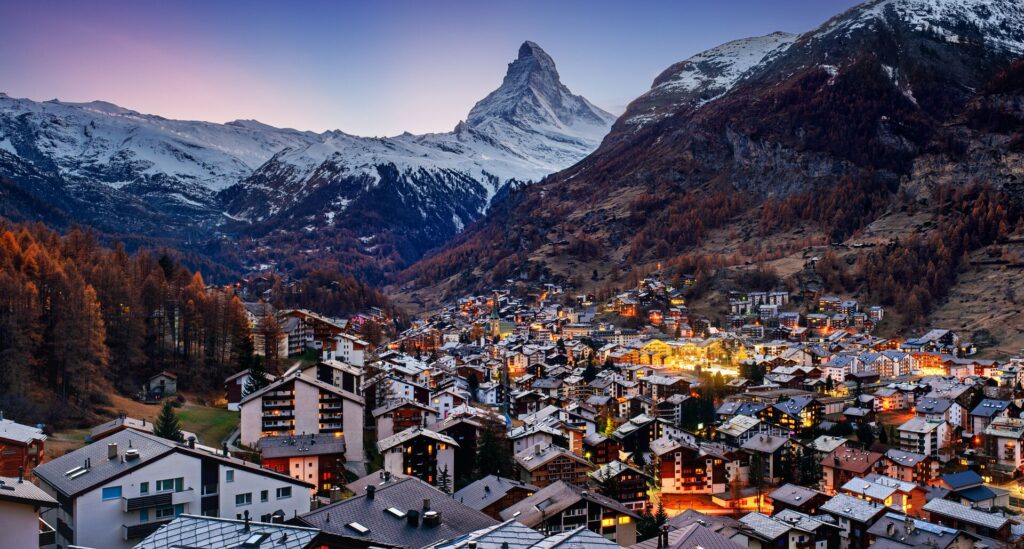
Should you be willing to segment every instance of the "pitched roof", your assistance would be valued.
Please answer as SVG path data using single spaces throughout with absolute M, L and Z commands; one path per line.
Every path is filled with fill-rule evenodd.
M 822 493 L 810 488 L 790 483 L 787 483 L 770 493 L 768 496 L 771 500 L 781 502 L 795 506 L 800 506 L 815 497 L 823 495 Z
M 6 477 L 0 477 L 0 500 L 6 501 L 10 501 L 44 507 L 57 507 L 57 501 L 41 489 L 27 480 L 19 480 L 18 478 Z
M 512 489 L 519 488 L 534 493 L 540 489 L 533 485 L 493 475 L 489 475 L 471 483 L 454 494 L 455 499 L 471 508 L 478 510 L 483 509 L 504 497 Z
M 821 506 L 820 510 L 831 514 L 864 523 L 868 522 L 878 514 L 884 511 L 885 508 L 869 501 L 845 494 L 840 493 L 835 495 Z
M 314 542 L 321 532 L 317 529 L 256 522 L 250 522 L 247 529 L 243 520 L 187 515 L 181 515 L 151 534 L 133 549 L 158 549 L 184 547 L 201 547 L 205 549 L 234 549 L 241 547 L 256 549 L 305 549 L 314 546 Z
M 502 511 L 501 515 L 503 519 L 515 518 L 520 523 L 533 527 L 541 524 L 546 517 L 550 517 L 564 510 L 582 500 L 587 500 L 636 519 L 638 515 L 617 501 L 594 492 L 571 485 L 561 481 L 557 481 L 519 502 Z
M 240 404 L 244 404 L 290 381 L 302 382 L 310 384 L 344 398 L 363 404 L 365 399 L 351 392 L 345 391 L 338 387 L 311 377 L 304 375 L 300 372 L 294 374 L 282 377 L 259 390 L 245 396 L 241 399 Z
M 866 473 L 882 456 L 882 454 L 847 446 L 841 446 L 827 456 L 822 461 L 822 466 L 829 467 L 861 474 Z
M 515 460 L 517 464 L 528 471 L 532 471 L 552 460 L 560 456 L 564 456 L 572 460 L 591 466 L 590 462 L 566 449 L 553 444 L 541 447 L 539 453 L 536 447 L 531 447 L 524 450 L 515 455 Z
M 668 544 L 667 549 L 691 549 L 695 548 L 712 549 L 742 549 L 746 547 L 731 540 L 725 536 L 700 523 L 692 523 L 680 529 L 669 531 L 668 536 Z M 660 546 L 657 536 L 642 542 L 638 543 L 630 547 L 630 549 L 656 549 Z
M 38 428 L 17 423 L 12 420 L 0 418 L 0 440 L 7 440 L 23 444 L 28 444 L 35 440 L 45 441 L 47 437 L 42 430 Z
M 306 487 L 312 486 L 307 483 L 270 469 L 264 468 L 255 463 L 201 449 L 194 449 L 153 435 L 132 430 L 123 430 L 99 441 L 41 464 L 33 469 L 33 474 L 62 494 L 72 497 L 158 460 L 174 452 L 191 455 L 200 458 L 213 459 L 232 466 Z M 138 457 L 131 459 L 108 459 L 108 448 L 109 444 L 117 444 L 119 456 L 124 457 L 129 450 L 136 452 Z M 90 467 L 84 467 L 87 460 Z
M 299 517 L 302 522 L 325 531 L 359 539 L 368 542 L 409 547 L 424 547 L 441 540 L 452 539 L 483 528 L 496 525 L 497 521 L 480 512 L 461 503 L 417 478 L 405 478 L 377 488 L 372 498 L 363 494 L 326 506 Z M 411 509 L 421 513 L 423 500 L 430 500 L 430 510 L 439 512 L 442 520 L 437 527 L 426 526 L 422 518 L 416 526 L 409 524 L 407 514 Z M 361 533 L 350 524 L 356 524 L 367 530 Z
M 458 443 L 450 437 L 421 427 L 411 427 L 403 431 L 379 441 L 377 445 L 379 451 L 383 452 L 393 447 L 411 440 L 420 436 L 430 438 L 438 442 L 450 444 L 455 447 L 459 447 Z
M 794 527 L 779 521 L 775 521 L 770 517 L 760 513 L 752 512 L 740 518 L 740 522 L 748 526 L 754 531 L 756 536 L 769 541 L 773 541 L 789 532 Z
M 468 547 L 471 542 L 475 542 L 477 549 L 500 549 L 505 543 L 509 549 L 523 549 L 529 547 L 545 538 L 541 533 L 517 522 L 512 518 L 501 523 L 468 533 L 456 538 L 445 540 L 432 545 L 424 549 L 460 549 Z
M 956 519 L 956 520 L 994 529 L 999 529 L 1007 524 L 1008 519 L 1000 515 L 986 513 L 964 505 L 951 501 L 943 499 L 933 499 L 925 504 L 922 508 L 925 511 Z

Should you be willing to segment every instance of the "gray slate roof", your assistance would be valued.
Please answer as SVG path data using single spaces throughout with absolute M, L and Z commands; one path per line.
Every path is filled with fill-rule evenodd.
M 543 522 L 545 517 L 550 517 L 585 499 L 622 514 L 628 515 L 636 519 L 638 515 L 615 500 L 596 493 L 591 490 L 586 490 L 566 483 L 562 481 L 558 481 L 542 489 L 531 496 L 513 505 L 501 512 L 502 519 L 514 518 L 527 526 L 536 526 Z
M 313 487 L 307 483 L 249 461 L 213 453 L 202 449 L 193 449 L 153 435 L 128 429 L 120 431 L 99 441 L 39 465 L 33 469 L 33 474 L 38 478 L 66 496 L 73 497 L 140 467 L 156 461 L 173 452 L 185 453 L 199 457 L 211 458 L 228 465 L 306 487 Z M 108 444 L 117 444 L 119 456 L 124 456 L 128 450 L 138 451 L 138 457 L 130 460 L 108 459 Z M 88 459 L 90 466 L 85 473 L 80 473 Z
M 64 495 L 73 496 L 148 463 L 153 462 L 173 452 L 175 447 L 173 442 L 132 430 L 123 430 L 104 439 L 39 465 L 33 469 L 33 474 Z M 118 459 L 107 459 L 108 444 L 118 444 L 118 452 L 122 455 L 129 449 L 137 450 L 139 455 L 138 459 L 122 461 Z M 73 470 L 82 467 L 87 459 L 91 461 L 91 466 L 85 474 L 77 475 Z
M 255 549 L 305 549 L 319 545 L 314 543 L 320 531 L 315 529 L 266 523 L 250 522 L 248 532 L 245 528 L 245 521 L 230 519 L 186 515 L 182 515 L 160 528 L 137 545 L 133 549 L 165 549 L 181 547 L 211 549 L 236 549 L 248 540 L 251 544 L 244 547 Z
M 0 477 L 0 500 L 10 501 L 44 507 L 57 507 L 57 501 L 42 490 L 27 480 L 19 481 L 19 478 L 5 477 Z
M 497 521 L 478 511 L 460 503 L 448 495 L 416 478 L 407 478 L 378 487 L 372 500 L 364 494 L 323 507 L 300 517 L 301 521 L 313 527 L 329 532 L 374 543 L 410 547 L 424 547 L 442 540 L 455 538 L 480 529 L 495 525 Z M 422 515 L 422 505 L 425 498 L 431 501 L 430 509 L 441 513 L 441 524 L 436 527 L 425 526 L 421 517 L 418 526 L 411 526 L 405 516 L 400 518 L 388 512 L 388 508 L 394 508 L 404 515 L 410 510 L 417 510 Z M 356 522 L 369 530 L 364 534 L 359 533 L 347 525 Z
M 747 546 L 738 543 L 702 524 L 694 523 L 681 529 L 673 530 L 668 533 L 668 549 L 690 549 L 699 547 L 705 549 L 743 549 Z M 655 549 L 659 548 L 657 536 L 629 547 L 631 549 Z
M 41 430 L 35 427 L 20 424 L 8 419 L 0 419 L 0 440 L 7 440 L 23 444 L 28 444 L 34 440 L 40 440 L 45 441 L 47 437 Z
M 346 449 L 344 437 L 337 437 L 329 433 L 322 434 L 289 436 L 270 436 L 260 438 L 256 445 L 260 451 L 262 458 L 276 458 L 315 455 L 344 454 Z
M 483 509 L 506 495 L 512 488 L 521 488 L 533 493 L 541 489 L 533 485 L 493 475 L 489 475 L 468 485 L 454 494 L 454 498 L 461 503 L 477 510 Z
M 1008 519 L 1000 515 L 992 514 L 977 510 L 955 502 L 943 499 L 933 499 L 925 504 L 922 509 L 930 513 L 935 513 L 947 517 L 954 518 L 959 521 L 994 529 L 998 529 L 1007 524 Z

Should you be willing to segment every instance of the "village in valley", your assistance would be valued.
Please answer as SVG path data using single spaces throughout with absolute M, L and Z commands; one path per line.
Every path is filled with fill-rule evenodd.
M 395 320 L 378 308 L 340 320 L 305 309 L 277 309 L 253 295 L 244 304 L 259 362 L 223 380 L 223 395 L 209 403 L 183 393 L 178 373 L 155 374 L 124 412 L 68 443 L 68 434 L 0 417 L 0 500 L 5 534 L 42 547 L 190 547 L 237 538 L 238 548 L 278 539 L 281 547 L 510 547 L 750 547 L 836 548 L 1015 547 L 1024 537 L 1023 358 L 982 359 L 967 335 L 939 327 L 905 337 L 881 337 L 875 328 L 885 320 L 885 308 L 808 287 L 729 291 L 717 316 L 693 313 L 687 306 L 693 277 L 676 278 L 677 287 L 657 273 L 634 277 L 635 286 L 599 299 L 555 285 L 512 281 L 481 294 L 456 299 L 394 331 Z

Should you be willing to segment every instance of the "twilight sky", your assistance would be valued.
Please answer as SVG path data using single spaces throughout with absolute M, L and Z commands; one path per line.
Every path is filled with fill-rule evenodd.
M 534 40 L 554 58 L 564 84 L 608 111 L 619 115 L 629 101 L 648 89 L 653 78 L 671 64 L 726 41 L 776 31 L 803 32 L 859 2 L 852 0 L 699 0 L 636 1 L 522 0 L 507 2 L 438 0 L 336 1 L 110 1 L 0 0 L 0 90 L 14 97 L 75 101 L 106 100 L 134 110 L 173 118 L 218 121 L 253 118 L 269 124 L 311 130 L 339 129 L 362 136 L 450 131 L 474 104 L 498 85 L 523 40 Z

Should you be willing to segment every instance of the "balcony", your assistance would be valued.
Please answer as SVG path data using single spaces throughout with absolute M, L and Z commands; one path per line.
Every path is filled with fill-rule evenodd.
M 39 536 L 39 546 L 44 547 L 56 544 L 56 530 L 42 519 L 40 517 L 39 522 L 40 533 Z
M 129 512 L 147 508 L 159 507 L 163 507 L 171 505 L 172 499 L 172 492 L 142 496 L 134 498 L 122 498 L 122 508 L 123 512 Z
M 193 497 L 193 488 L 188 488 L 184 490 L 176 492 L 166 492 L 134 498 L 122 498 L 122 508 L 123 512 L 129 512 L 147 508 L 164 507 L 172 505 L 188 503 L 192 501 Z
M 157 530 L 162 526 L 171 522 L 171 518 L 166 520 L 156 521 L 133 525 L 122 525 L 122 536 L 125 541 L 129 540 L 145 538 Z

